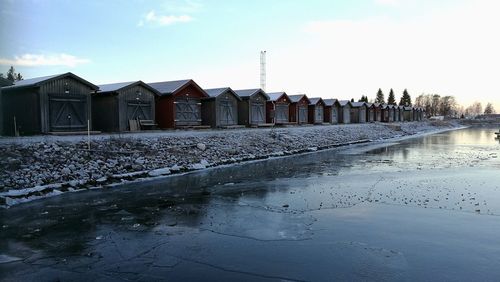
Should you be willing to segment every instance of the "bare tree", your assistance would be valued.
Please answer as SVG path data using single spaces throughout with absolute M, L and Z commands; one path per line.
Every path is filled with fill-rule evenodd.
M 492 104 L 490 103 L 488 103 L 485 108 L 484 113 L 485 114 L 495 114 L 496 112 Z

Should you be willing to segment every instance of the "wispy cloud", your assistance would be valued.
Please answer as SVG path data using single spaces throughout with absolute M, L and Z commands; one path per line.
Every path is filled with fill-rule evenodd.
M 76 67 L 77 65 L 89 63 L 91 60 L 81 58 L 63 53 L 59 54 L 51 54 L 47 55 L 43 54 L 24 54 L 20 56 L 16 56 L 12 59 L 6 58 L 0 58 L 0 65 L 26 66 L 28 67 L 47 66 L 59 66 Z
M 203 6 L 199 1 L 189 0 L 168 0 L 163 3 L 158 9 L 151 9 L 147 14 L 143 15 L 141 19 L 138 24 L 139 27 L 146 26 L 167 26 L 179 23 L 186 23 L 190 22 L 194 20 L 193 14 L 199 11 Z
M 149 25 L 160 26 L 166 26 L 171 25 L 177 23 L 186 23 L 192 21 L 193 19 L 191 16 L 187 15 L 159 15 L 153 10 L 152 10 L 146 14 L 143 19 L 139 22 L 138 26 L 143 26 L 147 24 Z

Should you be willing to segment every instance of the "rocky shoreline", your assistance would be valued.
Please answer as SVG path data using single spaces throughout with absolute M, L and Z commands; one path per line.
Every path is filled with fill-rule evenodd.
M 131 135 L 105 135 L 92 138 L 90 151 L 84 138 L 62 138 L 55 137 L 41 141 L 37 137 L 12 139 L 12 142 L 0 142 L 0 206 L 6 207 L 20 203 L 68 192 L 119 184 L 133 180 L 151 178 L 241 162 L 304 153 L 358 143 L 381 140 L 458 127 L 457 123 L 411 122 L 410 123 L 329 125 L 264 129 L 248 129 L 205 131 L 180 131 L 137 134 Z

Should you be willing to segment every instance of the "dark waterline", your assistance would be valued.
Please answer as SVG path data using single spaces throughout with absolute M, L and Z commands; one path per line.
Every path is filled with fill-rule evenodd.
M 120 188 L 76 193 L 21 205 L 1 211 L 0 258 L 0 275 L 8 281 L 31 280 L 161 280 L 311 280 L 315 281 L 348 280 L 440 280 L 496 280 L 500 275 L 500 220 L 500 162 L 498 158 L 500 143 L 494 139 L 494 129 L 471 128 L 407 140 L 367 151 L 361 146 L 220 168 Z

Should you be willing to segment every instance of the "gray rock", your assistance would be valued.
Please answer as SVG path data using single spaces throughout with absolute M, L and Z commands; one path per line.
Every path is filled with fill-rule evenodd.
M 198 149 L 202 151 L 205 151 L 206 149 L 206 145 L 202 143 L 198 143 L 197 146 Z

